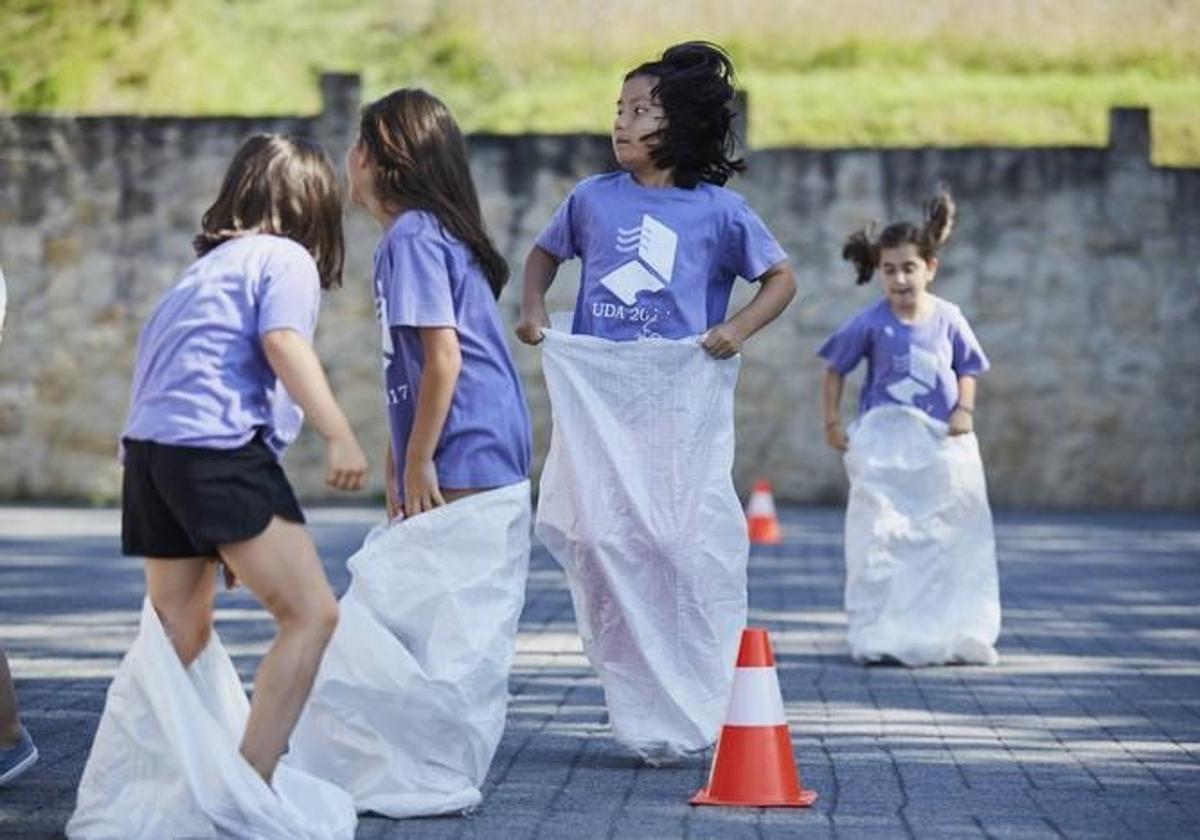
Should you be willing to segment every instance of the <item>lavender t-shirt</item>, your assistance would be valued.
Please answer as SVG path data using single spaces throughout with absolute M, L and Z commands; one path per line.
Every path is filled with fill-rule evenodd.
M 739 276 L 754 281 L 788 257 L 766 227 L 737 193 L 705 182 L 692 189 L 641 186 L 628 172 L 592 176 L 578 183 L 536 240 L 536 245 L 559 260 L 581 257 L 582 274 L 571 331 L 616 340 L 632 340 L 646 335 L 675 339 L 701 334 L 725 319 L 734 280 Z
M 433 456 L 440 486 L 461 489 L 508 486 L 528 478 L 531 456 L 531 427 L 523 390 L 505 339 L 493 293 L 467 247 L 443 229 L 435 216 L 423 211 L 408 211 L 397 218 L 377 248 L 375 256 L 375 294 L 383 341 L 385 394 L 397 480 L 402 482 L 408 440 L 412 429 L 424 360 L 418 328 L 454 327 L 463 359 L 449 411 Z
M 942 421 L 947 421 L 958 399 L 958 376 L 977 376 L 986 371 L 990 365 L 966 318 L 956 305 L 934 296 L 934 312 L 919 322 L 906 324 L 897 319 L 886 299 L 864 309 L 844 323 L 817 351 L 835 373 L 844 375 L 854 369 L 862 358 L 868 361 L 867 375 L 860 394 L 860 415 L 883 403 L 913 406 Z
M 230 239 L 194 262 L 155 306 L 142 330 L 138 343 L 128 416 L 122 438 L 217 449 L 242 447 L 260 430 L 277 457 L 296 436 L 304 416 L 276 378 L 261 347 L 261 336 L 274 329 L 292 329 L 311 342 L 319 312 L 320 286 L 318 269 L 307 249 L 290 239 L 267 235 L 251 235 Z

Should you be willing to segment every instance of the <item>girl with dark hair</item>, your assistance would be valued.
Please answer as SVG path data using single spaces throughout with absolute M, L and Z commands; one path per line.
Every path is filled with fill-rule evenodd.
M 846 444 L 839 407 L 845 377 L 864 357 L 868 363 L 867 379 L 859 398 L 860 415 L 880 404 L 896 403 L 913 406 L 948 424 L 951 436 L 973 432 L 976 380 L 989 364 L 970 326 L 958 307 L 928 292 L 938 268 L 938 254 L 951 234 L 956 206 L 948 192 L 941 191 L 928 203 L 922 225 L 902 221 L 888 226 L 874 239 L 869 230 L 858 230 L 847 239 L 842 256 L 855 266 L 858 285 L 866 284 L 878 270 L 883 282 L 884 299 L 866 308 L 841 326 L 817 351 L 827 361 L 822 392 L 826 441 L 832 448 L 845 452 Z
M 311 346 L 322 290 L 340 285 L 342 258 L 341 195 L 335 171 L 318 145 L 304 139 L 267 134 L 250 137 L 237 152 L 193 243 L 198 257 L 153 309 L 139 337 L 128 417 L 123 431 L 122 550 L 145 559 L 146 595 L 139 634 L 114 679 L 67 833 L 73 836 L 175 836 L 217 833 L 264 837 L 284 827 L 295 836 L 325 836 L 353 830 L 354 815 L 344 794 L 319 781 L 350 813 L 321 812 L 323 795 L 310 788 L 298 795 L 295 774 L 275 773 L 337 620 L 337 604 L 279 459 L 306 417 L 326 440 L 325 481 L 334 490 L 357 490 L 364 484 L 367 462 Z M 224 564 L 227 583 L 242 581 L 277 621 L 278 633 L 259 666 L 248 711 L 232 665 L 212 628 L 217 562 Z M 167 638 L 176 655 L 162 659 Z
M 622 341 L 646 337 L 681 338 L 704 334 L 703 347 L 716 358 L 728 358 L 739 352 L 744 342 L 781 313 L 795 293 L 795 281 L 785 253 L 741 196 L 722 187 L 731 175 L 745 170 L 744 161 L 734 158 L 733 65 L 720 47 L 702 42 L 688 42 L 668 48 L 660 59 L 637 66 L 624 79 L 612 128 L 613 149 L 621 171 L 587 178 L 574 188 L 538 238 L 525 263 L 522 309 L 516 335 L 527 343 L 537 344 L 546 325 L 545 295 L 562 261 L 578 256 L 582 261 L 582 273 L 571 332 Z M 752 301 L 727 321 L 726 312 L 734 281 L 739 275 L 760 287 Z
M 880 272 L 884 297 L 845 322 L 817 351 L 826 363 L 822 390 L 825 438 L 829 446 L 844 454 L 851 485 L 846 524 L 846 600 L 851 656 L 864 663 L 897 662 L 911 666 L 954 662 L 994 664 L 1000 615 L 993 535 L 982 464 L 973 432 L 977 379 L 990 365 L 961 309 L 928 291 L 939 267 L 938 256 L 953 229 L 956 207 L 949 193 L 943 190 L 927 203 L 922 223 L 899 222 L 886 226 L 876 238 L 869 229 L 854 232 L 845 243 L 842 256 L 854 265 L 860 286 Z M 846 434 L 839 411 L 845 376 L 865 358 L 868 370 L 859 396 L 859 417 Z
M 462 136 L 447 106 L 421 89 L 400 89 L 363 108 L 358 137 L 346 157 L 351 201 L 374 217 L 384 232 L 375 254 L 375 298 L 383 344 L 385 400 L 390 428 L 386 483 L 388 524 L 375 529 L 348 563 L 353 579 L 339 606 L 342 617 L 293 740 L 287 762 L 339 785 L 353 796 L 357 808 L 397 818 L 467 811 L 479 805 L 483 781 L 505 726 L 507 684 L 528 567 L 530 519 L 530 423 L 522 387 L 501 326 L 496 300 L 507 278 L 507 267 L 485 230 Z
M 400 89 L 367 106 L 362 113 L 359 138 L 347 154 L 351 201 L 369 212 L 386 232 L 375 254 L 375 289 L 385 351 L 385 386 L 391 432 L 387 486 L 389 514 L 410 517 L 470 493 L 526 481 L 530 459 L 530 424 L 521 384 L 504 338 L 495 302 L 508 278 L 508 268 L 485 231 L 461 133 L 448 108 L 433 95 L 418 89 Z
M 734 156 L 733 65 L 720 47 L 700 41 L 670 46 L 659 59 L 636 66 L 624 76 L 612 129 L 613 150 L 621 171 L 587 178 L 574 188 L 537 239 L 526 261 L 518 338 L 531 345 L 547 340 L 542 358 L 554 416 L 553 438 L 540 486 L 537 532 L 567 573 L 585 651 L 604 685 L 609 717 L 616 739 L 651 764 L 671 762 L 712 745 L 729 697 L 738 636 L 746 621 L 747 528 L 730 475 L 733 458 L 733 392 L 742 344 L 780 314 L 795 294 L 795 278 L 782 248 L 742 198 L 722 185 L 746 165 Z M 578 256 L 583 264 L 570 335 L 549 327 L 544 298 L 562 261 Z M 758 285 L 752 301 L 726 320 L 733 284 L 739 275 Z

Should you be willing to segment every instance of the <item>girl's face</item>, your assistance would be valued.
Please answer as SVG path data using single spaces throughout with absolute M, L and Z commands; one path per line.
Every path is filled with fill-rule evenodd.
M 361 139 L 356 139 L 346 152 L 345 164 L 349 188 L 349 201 L 355 205 L 370 210 L 370 203 L 374 195 L 374 169 L 371 163 L 364 144 Z
M 879 268 L 883 283 L 885 295 L 894 310 L 908 310 L 915 306 L 925 293 L 937 270 L 937 260 L 933 257 L 927 262 L 920 254 L 916 246 L 912 244 L 906 244 L 894 247 L 881 249 Z
M 621 89 L 612 130 L 613 149 L 618 162 L 626 171 L 644 171 L 655 166 L 649 153 L 658 144 L 658 138 L 646 138 L 663 127 L 665 116 L 662 106 L 652 97 L 652 90 L 657 81 L 655 77 L 640 75 L 626 80 Z

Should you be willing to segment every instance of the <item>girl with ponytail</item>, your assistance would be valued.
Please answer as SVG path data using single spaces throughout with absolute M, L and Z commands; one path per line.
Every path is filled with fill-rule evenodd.
M 850 485 L 845 534 L 846 581 L 844 590 L 850 652 L 858 662 L 921 665 L 952 663 L 994 664 L 998 659 L 994 646 L 1001 625 L 994 538 L 981 457 L 973 431 L 977 379 L 990 365 L 961 309 L 928 291 L 939 267 L 938 256 L 953 230 L 956 204 L 943 189 L 927 203 L 921 224 L 901 222 L 888 225 L 877 236 L 868 228 L 848 237 L 842 255 L 855 266 L 858 284 L 867 283 L 878 270 L 884 297 L 845 322 L 817 351 L 826 362 L 823 386 L 824 435 L 829 446 L 843 453 Z M 844 432 L 839 411 L 845 376 L 865 358 L 868 372 L 860 393 L 858 419 Z
M 869 367 L 859 402 L 860 415 L 876 406 L 891 403 L 914 406 L 937 420 L 947 422 L 952 436 L 973 431 L 976 378 L 988 368 L 988 361 L 960 308 L 928 291 L 938 269 L 938 255 L 952 233 L 956 208 L 950 194 L 942 189 L 926 204 L 923 223 L 899 222 L 888 225 L 876 237 L 871 227 L 851 234 L 843 248 L 843 257 L 855 267 L 857 284 L 866 284 L 878 270 L 882 280 L 883 298 L 845 322 L 817 351 L 827 364 L 823 384 L 823 410 L 826 442 L 837 451 L 845 451 L 847 443 L 839 408 L 845 376 L 865 358 Z

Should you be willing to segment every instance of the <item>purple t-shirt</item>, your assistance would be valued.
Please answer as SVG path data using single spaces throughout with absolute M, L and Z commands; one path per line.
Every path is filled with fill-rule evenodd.
M 580 256 L 583 268 L 571 331 L 614 340 L 629 340 L 649 336 L 677 339 L 700 334 L 724 320 L 735 277 L 755 280 L 788 257 L 744 199 L 730 190 L 703 182 L 692 189 L 641 186 L 627 171 L 590 177 L 577 184 L 536 240 L 536 245 L 561 261 Z
M 958 376 L 978 376 L 991 366 L 965 317 L 956 305 L 934 296 L 934 309 L 926 319 L 907 325 L 896 318 L 886 298 L 870 306 L 846 321 L 817 351 L 835 373 L 845 375 L 856 367 L 861 359 L 866 358 L 868 363 L 867 375 L 860 394 L 860 415 L 879 405 L 894 404 L 913 406 L 942 421 L 947 421 L 958 399 Z
M 485 488 L 511 485 L 528 478 L 531 456 L 531 425 L 522 387 L 507 345 L 492 291 L 467 247 L 443 229 L 435 216 L 422 210 L 401 213 L 378 246 L 375 256 L 375 296 L 384 349 L 384 385 L 397 481 L 402 482 L 408 440 L 413 424 L 423 365 L 423 348 L 417 328 L 450 327 L 456 330 L 463 362 L 447 417 L 433 457 L 440 485 L 447 488 Z
M 143 327 L 138 343 L 128 416 L 122 438 L 217 449 L 242 447 L 260 430 L 277 457 L 296 436 L 304 417 L 277 379 L 262 350 L 260 336 L 274 329 L 292 329 L 311 342 L 321 304 L 319 272 L 312 256 L 296 241 L 271 235 L 249 235 L 230 239 L 194 262 L 158 302 Z

